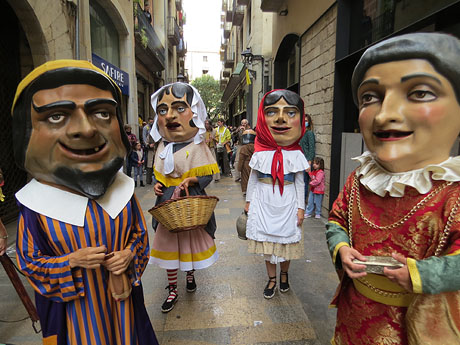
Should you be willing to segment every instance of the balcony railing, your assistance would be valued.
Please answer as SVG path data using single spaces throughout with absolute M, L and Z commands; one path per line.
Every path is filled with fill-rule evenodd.
M 168 39 L 171 45 L 175 46 L 178 45 L 181 37 L 180 33 L 180 29 L 175 18 L 176 17 L 170 16 L 168 18 L 168 28 L 167 33 Z
M 226 39 L 228 39 L 230 36 L 232 25 L 232 24 L 228 22 L 227 21 L 224 25 L 223 37 Z
M 235 60 L 235 52 L 231 51 L 227 48 L 225 56 L 224 67 L 227 68 L 233 68 Z
M 184 57 L 186 55 L 187 49 L 186 44 L 183 38 L 180 38 L 179 44 L 178 44 L 176 48 L 176 52 L 179 57 Z
M 233 25 L 237 26 L 241 26 L 243 22 L 244 14 L 244 6 L 240 5 L 239 6 L 235 6 L 233 12 L 233 22 L 232 20 Z
M 165 50 L 161 42 L 154 29 L 148 20 L 138 3 L 137 14 L 135 19 L 135 38 L 136 42 L 135 47 L 135 54 L 151 71 L 160 71 L 165 69 Z
M 261 2 L 260 9 L 264 12 L 278 12 L 280 8 L 284 5 L 285 5 L 285 0 L 261 0 Z

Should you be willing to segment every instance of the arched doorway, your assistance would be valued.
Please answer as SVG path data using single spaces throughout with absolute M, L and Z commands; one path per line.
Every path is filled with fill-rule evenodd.
M 17 208 L 14 194 L 26 184 L 27 174 L 16 166 L 13 154 L 11 110 L 12 103 L 17 86 L 21 79 L 33 68 L 34 64 L 31 52 L 31 48 L 26 37 L 27 36 L 16 13 L 16 9 L 19 9 L 19 13 L 27 16 L 29 5 L 24 1 L 12 1 L 12 7 L 6 1 L 2 0 L 0 3 L 0 22 L 1 32 L 4 33 L 0 41 L 0 73 L 2 76 L 2 81 L 0 84 L 0 166 L 3 171 L 5 183 L 1 190 L 5 196 L 5 201 L 0 203 L 0 217 L 5 224 L 17 218 Z M 33 21 L 26 19 L 28 32 L 33 32 L 34 37 L 42 30 L 32 29 Z M 39 63 L 43 62 L 46 54 L 42 54 L 45 48 L 41 47 L 36 57 Z M 43 43 L 43 41 L 38 40 L 33 44 Z
M 300 57 L 299 36 L 295 34 L 288 34 L 283 39 L 278 49 L 274 62 L 274 89 L 280 88 L 287 89 L 299 93 L 299 73 Z

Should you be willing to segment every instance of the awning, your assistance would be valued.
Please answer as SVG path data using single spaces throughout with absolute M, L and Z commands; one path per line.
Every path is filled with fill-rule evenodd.
M 229 81 L 221 99 L 222 102 L 225 103 L 229 100 L 230 97 L 234 92 L 240 83 L 245 77 L 245 73 L 242 72 L 245 70 L 245 64 L 241 62 L 239 62 L 230 77 Z

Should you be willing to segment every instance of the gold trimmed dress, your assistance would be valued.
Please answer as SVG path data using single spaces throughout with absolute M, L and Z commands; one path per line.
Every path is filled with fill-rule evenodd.
M 156 231 L 153 240 L 149 263 L 154 263 L 165 269 L 179 269 L 183 271 L 189 271 L 193 269 L 202 269 L 208 267 L 217 261 L 219 255 L 214 242 L 214 233 L 216 229 L 214 213 L 205 229 L 199 229 L 175 233 L 170 232 L 161 224 L 154 222 L 153 227 Z M 198 177 L 198 184 L 189 187 L 189 195 L 206 195 L 204 188 L 211 182 L 213 174 L 218 173 L 218 166 L 209 148 L 204 141 L 197 144 L 193 142 L 183 143 L 170 143 L 173 147 L 171 152 L 174 156 L 174 168 L 172 172 L 165 174 L 165 162 L 160 156 L 165 148 L 165 142 L 161 141 L 156 153 L 154 171 L 155 183 L 160 182 L 163 186 L 163 196 L 157 197 L 156 205 L 170 199 L 175 188 L 187 177 Z
M 460 201 L 460 157 L 451 158 L 439 164 L 404 173 L 390 173 L 378 164 L 367 151 L 357 159 L 362 164 L 348 178 L 330 213 L 326 234 L 331 255 L 341 280 L 331 306 L 338 308 L 336 329 L 332 343 L 337 345 L 350 344 L 356 345 L 373 344 L 398 345 L 417 344 L 408 340 L 412 335 L 412 328 L 408 331 L 407 324 L 412 324 L 421 309 L 411 303 L 422 296 L 442 294 L 449 291 L 452 306 L 459 305 L 460 299 L 460 256 L 460 214 L 458 210 Z M 391 252 L 398 252 L 408 258 L 407 263 L 413 287 L 413 293 L 408 292 L 382 275 L 370 274 L 362 278 L 352 280 L 343 272 L 338 251 L 343 246 L 351 246 L 364 255 L 391 256 Z M 436 323 L 436 309 L 431 307 L 431 323 L 421 320 L 428 331 L 435 328 L 455 330 L 455 326 Z M 409 306 L 411 319 L 407 321 L 406 316 Z M 452 319 L 452 324 L 459 324 L 458 320 Z M 460 314 L 454 310 L 451 315 Z

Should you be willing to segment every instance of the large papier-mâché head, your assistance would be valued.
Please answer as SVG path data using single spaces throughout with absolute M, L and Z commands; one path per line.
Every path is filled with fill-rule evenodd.
M 416 33 L 395 37 L 381 42 L 367 49 L 356 66 L 352 78 L 352 88 L 354 100 L 359 108 L 359 124 L 367 147 L 382 166 L 391 172 L 404 172 L 422 168 L 428 165 L 440 163 L 448 158 L 453 144 L 460 132 L 460 41 L 451 35 L 436 33 Z
M 129 149 L 129 142 L 123 129 L 121 109 L 121 92 L 113 80 L 101 70 L 87 61 L 77 60 L 58 60 L 48 62 L 38 67 L 28 74 L 18 86 L 12 108 L 13 122 L 13 140 L 16 163 L 38 180 L 94 198 L 102 196 L 113 181 Z

